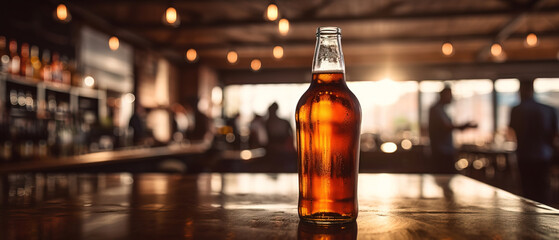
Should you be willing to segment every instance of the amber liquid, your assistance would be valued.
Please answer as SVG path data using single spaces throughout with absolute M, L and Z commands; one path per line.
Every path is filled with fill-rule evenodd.
M 314 73 L 310 88 L 303 94 L 297 106 L 296 115 L 299 179 L 299 216 L 304 221 L 323 224 L 350 222 L 355 221 L 358 213 L 357 194 L 357 180 L 359 161 L 359 139 L 361 120 L 361 109 L 357 99 L 348 88 L 345 82 L 343 73 Z

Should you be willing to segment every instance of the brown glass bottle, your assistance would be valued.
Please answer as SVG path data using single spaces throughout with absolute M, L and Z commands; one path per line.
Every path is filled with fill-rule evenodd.
M 311 85 L 298 102 L 296 113 L 299 178 L 299 216 L 303 221 L 324 224 L 342 223 L 355 221 L 358 214 L 357 189 L 357 182 L 359 163 L 359 146 L 361 118 L 361 110 L 358 100 L 348 88 L 345 81 L 345 69 L 340 42 L 340 29 L 331 27 L 322 27 L 317 30 L 317 42 L 313 64 L 313 72 Z

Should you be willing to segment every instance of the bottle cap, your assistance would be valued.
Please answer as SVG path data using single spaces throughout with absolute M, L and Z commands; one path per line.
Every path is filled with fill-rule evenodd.
M 341 34 L 341 29 L 337 27 L 327 26 L 329 27 L 319 27 L 318 26 L 316 35 L 323 34 Z

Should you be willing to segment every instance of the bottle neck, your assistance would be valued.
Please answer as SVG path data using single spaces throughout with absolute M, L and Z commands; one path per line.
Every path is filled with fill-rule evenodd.
M 312 76 L 312 80 L 311 85 L 318 84 L 326 84 L 328 85 L 333 84 L 335 85 L 340 84 L 345 85 L 345 77 L 343 72 L 333 72 L 323 73 L 317 72 L 319 73 L 313 73 Z
M 312 74 L 322 73 L 345 73 L 345 67 L 343 54 L 341 46 L 341 35 L 339 29 L 335 28 L 319 28 L 317 34 L 317 38 L 314 56 L 313 61 Z

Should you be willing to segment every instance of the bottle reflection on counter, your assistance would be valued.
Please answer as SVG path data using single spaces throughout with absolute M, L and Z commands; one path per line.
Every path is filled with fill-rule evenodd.
M 298 227 L 298 240 L 313 240 L 317 239 L 326 240 L 352 240 L 357 239 L 358 227 L 356 222 L 347 223 L 345 224 L 319 225 L 302 221 L 300 221 Z

